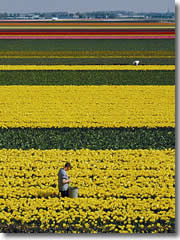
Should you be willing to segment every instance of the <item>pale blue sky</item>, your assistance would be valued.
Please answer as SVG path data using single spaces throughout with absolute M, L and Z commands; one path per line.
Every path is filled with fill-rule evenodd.
M 80 12 L 100 10 L 126 10 L 139 12 L 143 11 L 147 12 L 151 11 L 156 12 L 160 11 L 161 12 L 166 12 L 169 7 L 170 12 L 175 10 L 175 0 L 0 0 L 0 12 L 33 12 L 35 11 L 39 12 L 56 11 L 64 11 L 75 12 L 80 11 Z

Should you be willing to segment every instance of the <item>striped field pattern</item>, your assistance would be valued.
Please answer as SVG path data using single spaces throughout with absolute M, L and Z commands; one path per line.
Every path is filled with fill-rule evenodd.
M 38 21 L 33 23 L 23 22 L 25 23 L 19 22 L 14 23 L 10 22 L 0 22 L 0 39 L 152 39 L 175 39 L 175 25 L 172 23 L 168 24 L 160 23 L 156 24 L 156 23 L 145 24 L 141 23 L 132 24 L 116 22 L 116 23 L 101 22 L 99 23 L 94 22 L 88 23 L 81 22 L 71 23 L 51 23 L 47 22 L 43 23 Z
M 0 183 L 0 232 L 37 233 L 169 233 L 175 233 L 175 88 L 175 25 L 171 23 L 124 23 L 116 22 L 112 23 L 104 22 L 32 22 L 20 21 L 14 22 L 0 21 L 0 41 L 1 45 L 0 58 Z M 72 186 L 78 186 L 79 198 L 62 198 L 58 188 L 58 172 L 68 160 L 73 167 L 68 173 L 72 182 Z M 133 65 L 133 61 L 139 59 L 140 63 L 138 66 Z

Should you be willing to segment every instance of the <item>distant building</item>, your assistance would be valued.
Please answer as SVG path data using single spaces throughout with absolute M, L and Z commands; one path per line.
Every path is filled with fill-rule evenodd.
M 74 14 L 73 17 L 75 19 L 79 19 L 79 15 L 78 14 Z
M 118 10 L 116 11 L 104 11 L 82 12 L 78 12 L 74 13 L 64 12 L 58 11 L 60 12 L 44 12 L 38 13 L 40 12 L 26 13 L 0 13 L 0 19 L 9 19 L 32 20 L 30 19 L 37 20 L 44 20 L 42 19 L 50 20 L 54 20 L 54 21 L 62 19 L 64 20 L 67 19 L 95 19 L 97 22 L 99 18 L 103 21 L 115 21 L 119 19 L 119 21 L 157 21 L 166 21 L 170 22 L 175 21 L 175 12 L 170 12 L 168 8 L 166 13 L 158 12 L 143 12 L 123 11 Z
M 33 14 L 32 19 L 40 19 L 40 16 L 38 15 L 34 15 Z
M 59 19 L 57 17 L 53 17 L 52 19 L 53 21 L 57 21 Z
M 134 18 L 141 18 L 141 19 L 146 17 L 143 15 L 135 15 L 131 17 Z

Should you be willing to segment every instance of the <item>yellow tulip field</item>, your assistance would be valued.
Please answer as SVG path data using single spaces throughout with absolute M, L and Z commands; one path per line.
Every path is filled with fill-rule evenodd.
M 0 70 L 44 70 L 66 70 L 70 71 L 75 70 L 92 70 L 90 71 L 97 70 L 133 70 L 138 71 L 154 70 L 175 70 L 175 66 L 173 65 L 147 65 L 143 66 L 125 65 L 0 65 Z
M 175 127 L 175 86 L 0 86 L 0 99 L 1 103 L 0 122 L 0 127 L 32 127 L 34 128 L 49 127 L 111 127 L 115 128 L 120 127 Z
M 0 155 L 2 166 L 0 170 L 1 177 L 0 190 L 0 195 L 4 197 L 0 201 L 1 208 L 5 210 L 1 215 L 1 223 L 4 224 L 16 225 L 18 229 L 30 230 L 35 225 L 37 230 L 41 232 L 45 231 L 62 232 L 87 232 L 91 233 L 102 232 L 117 232 L 121 233 L 130 232 L 161 232 L 168 231 L 171 225 L 169 224 L 175 216 L 175 190 L 174 188 L 175 180 L 174 176 L 175 150 L 99 150 L 95 151 L 86 149 L 78 150 L 29 150 L 25 151 L 21 150 L 11 150 L 1 149 Z M 59 197 L 57 185 L 57 175 L 59 167 L 64 165 L 65 161 L 69 159 L 73 167 L 69 173 L 74 184 L 79 186 L 79 199 L 63 199 Z

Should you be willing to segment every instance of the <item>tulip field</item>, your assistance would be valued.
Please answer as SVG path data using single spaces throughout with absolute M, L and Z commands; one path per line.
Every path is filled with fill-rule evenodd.
M 152 39 L 175 39 L 175 23 L 150 23 L 152 22 L 145 23 L 143 22 L 133 23 L 111 22 L 105 22 L 101 21 L 97 22 L 91 21 L 88 22 L 78 21 L 67 22 L 67 21 L 46 22 L 36 21 L 37 22 L 19 21 L 0 21 L 0 39 Z
M 8 227 L 13 230 L 16 225 L 16 231 L 31 231 L 34 229 L 39 232 L 57 232 L 61 233 L 70 232 L 77 233 L 116 232 L 120 233 L 147 232 L 172 232 L 174 221 L 175 188 L 174 167 L 175 150 L 95 150 L 82 149 L 80 150 L 25 150 L 7 150 L 3 149 L 0 151 L 1 161 L 4 167 L 1 167 L 1 198 L 0 202 L 1 206 L 4 210 L 1 214 L 1 226 Z M 79 186 L 79 199 L 58 199 L 58 190 L 55 186 L 57 181 L 57 173 L 60 164 L 64 164 L 70 158 L 73 168 L 70 173 L 73 183 Z
M 175 25 L 171 23 L 141 23 L 75 22 L 6 22 L 0 21 L 0 28 L 0 164 L 0 232 L 7 233 L 149 233 L 176 233 L 175 204 L 175 67 Z M 78 186 L 79 198 L 62 198 L 58 190 L 58 170 L 64 166 L 66 162 L 71 162 L 72 168 L 67 173 L 72 181 L 72 186 Z M 141 61 L 138 66 L 133 64 L 134 59 Z
M 16 86 L 0 86 L 0 98 L 1 104 L 0 123 L 1 127 L 34 127 L 32 128 L 73 127 L 107 127 L 111 128 L 128 127 L 175 127 L 175 90 L 174 86 L 89 86 Z

